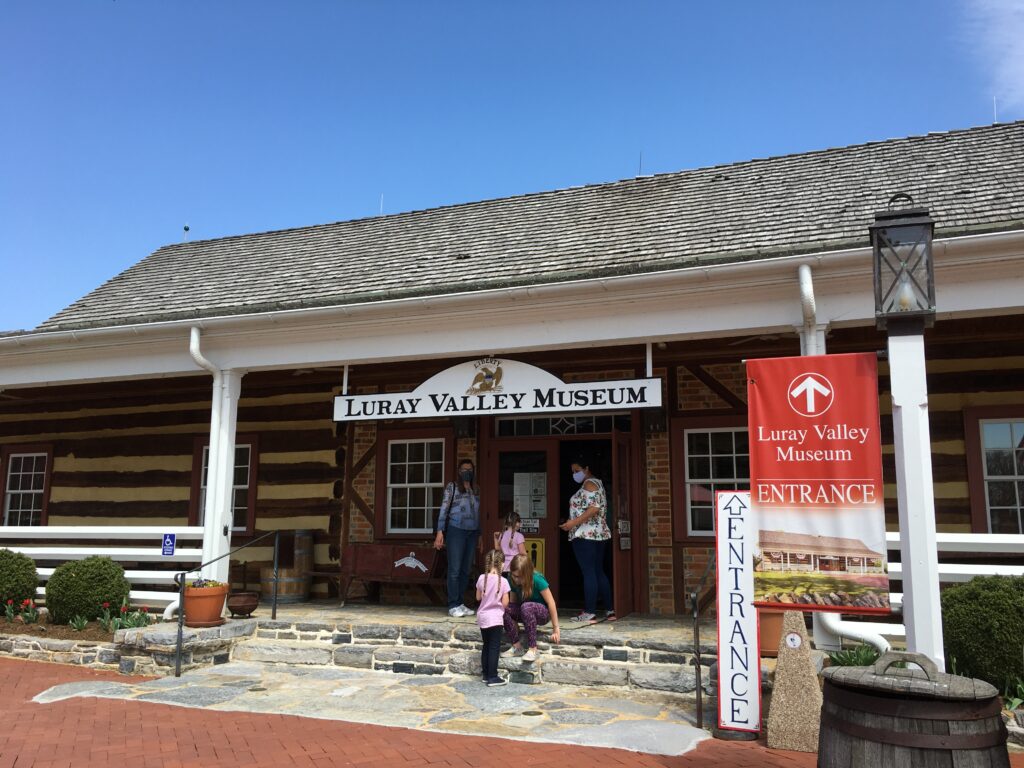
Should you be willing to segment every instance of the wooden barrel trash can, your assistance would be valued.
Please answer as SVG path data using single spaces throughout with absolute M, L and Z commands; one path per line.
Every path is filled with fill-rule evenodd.
M 1001 717 L 1001 705 L 996 688 L 983 681 L 939 672 L 933 661 L 922 654 L 889 652 L 882 655 L 873 667 L 831 667 L 824 670 L 824 688 L 819 737 L 818 768 L 853 768 L 861 766 L 880 768 L 913 766 L 961 768 L 972 766 L 1009 767 L 1006 729 Z M 917 665 L 919 669 L 895 667 L 901 663 Z
M 310 595 L 311 577 L 307 571 L 296 568 L 279 568 L 278 573 L 278 603 L 296 603 L 308 601 Z M 272 600 L 274 592 L 274 568 L 260 568 L 260 584 L 261 600 L 268 602 Z

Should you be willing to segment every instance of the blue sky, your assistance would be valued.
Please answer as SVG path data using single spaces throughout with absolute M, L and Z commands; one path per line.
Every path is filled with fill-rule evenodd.
M 9 0 L 0 6 L 0 256 L 5 276 L 0 329 L 30 328 L 164 244 L 181 240 L 184 223 L 198 239 L 370 216 L 389 213 L 630 177 L 654 173 L 992 123 L 995 96 L 1001 122 L 1024 118 L 1024 4 L 1014 0 L 687 3 L 675 2 L 265 2 L 82 0 L 75 2 Z

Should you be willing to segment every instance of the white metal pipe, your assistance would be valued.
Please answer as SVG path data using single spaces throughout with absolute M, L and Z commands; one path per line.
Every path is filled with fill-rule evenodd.
M 348 395 L 349 371 L 349 365 L 345 364 L 343 371 L 342 395 Z
M 802 315 L 805 326 L 814 326 L 816 322 L 816 306 L 813 288 L 812 273 L 810 266 L 807 264 L 800 264 L 798 268 L 798 274 L 800 289 Z
M 652 343 L 647 341 L 646 348 L 646 376 L 650 379 L 653 375 L 653 358 Z
M 220 454 L 219 447 L 220 440 L 222 399 L 221 394 L 223 376 L 220 369 L 202 355 L 200 341 L 200 328 L 191 326 L 189 352 L 196 364 L 212 374 L 211 416 L 207 464 L 206 493 L 203 511 L 204 515 L 203 526 L 204 530 L 203 543 L 203 563 L 214 557 L 215 544 L 218 533 L 216 507 L 219 497 L 217 491 L 220 473 L 217 458 Z
M 819 625 L 827 632 L 838 636 L 871 644 L 883 654 L 891 649 L 890 643 L 877 630 L 875 625 L 866 622 L 862 623 L 843 621 L 839 613 L 829 612 L 818 612 L 814 615 Z
M 798 267 L 798 275 L 803 326 L 799 329 L 801 341 L 801 355 L 816 355 L 825 354 L 823 329 L 819 329 L 816 316 L 816 302 L 814 292 L 811 266 L 806 263 L 801 263 Z

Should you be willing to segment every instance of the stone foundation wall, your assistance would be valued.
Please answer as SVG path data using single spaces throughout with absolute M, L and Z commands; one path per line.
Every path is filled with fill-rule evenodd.
M 79 665 L 127 674 L 164 676 L 174 674 L 177 625 L 172 623 L 160 623 L 147 628 L 118 630 L 112 642 L 53 639 L 17 634 L 0 634 L 0 655 L 39 661 Z M 197 629 L 185 628 L 183 634 L 182 657 L 182 670 L 228 662 L 234 645 L 256 634 L 256 619 L 230 621 L 219 627 Z

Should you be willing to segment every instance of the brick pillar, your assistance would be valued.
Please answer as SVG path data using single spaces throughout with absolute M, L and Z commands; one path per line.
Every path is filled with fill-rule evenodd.
M 645 444 L 647 479 L 647 503 L 649 603 L 650 612 L 654 614 L 674 614 L 674 575 L 672 537 L 672 517 L 670 483 L 669 441 L 667 431 L 646 436 Z

